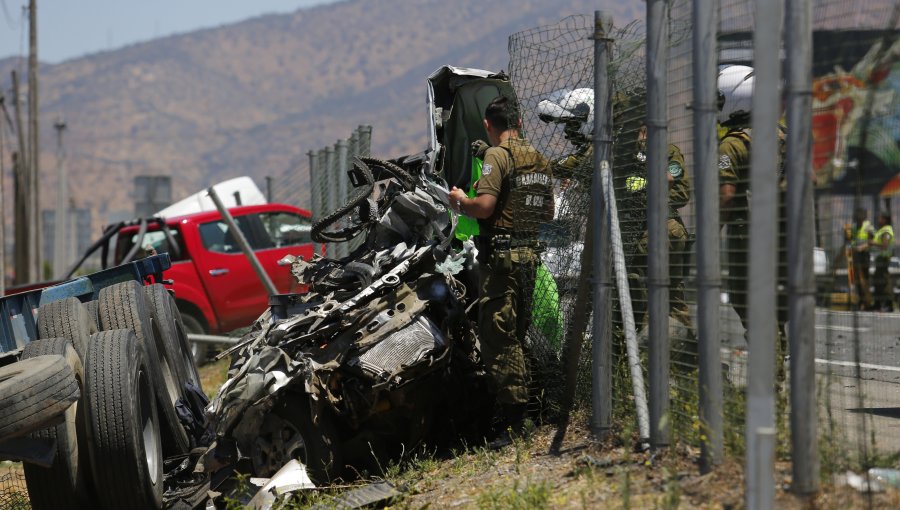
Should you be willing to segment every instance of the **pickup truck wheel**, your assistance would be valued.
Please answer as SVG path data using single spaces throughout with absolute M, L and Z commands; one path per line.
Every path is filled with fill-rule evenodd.
M 87 445 L 83 407 L 78 401 L 64 412 L 64 421 L 56 426 L 32 433 L 31 437 L 51 440 L 56 442 L 56 456 L 52 465 L 48 468 L 28 463 L 23 465 L 31 506 L 34 510 L 49 509 L 68 509 L 87 508 L 90 500 L 89 485 L 89 463 L 86 450 L 82 451 Z M 51 338 L 33 341 L 26 345 L 23 352 L 23 360 L 48 355 L 58 355 L 63 357 L 74 374 L 79 387 L 83 390 L 84 374 L 82 363 L 71 342 L 65 338 Z
M 0 368 L 0 440 L 16 437 L 58 423 L 66 410 L 78 399 L 80 394 L 78 384 L 66 359 L 58 355 L 46 355 L 23 360 Z
M 292 395 L 284 398 L 267 414 L 260 427 L 250 454 L 253 471 L 256 476 L 270 477 L 287 462 L 296 458 L 306 467 L 310 479 L 318 485 L 327 485 L 339 477 L 342 467 L 341 455 L 336 429 L 327 410 L 323 409 L 316 415 L 314 423 L 308 395 Z
M 84 404 L 90 439 L 90 459 L 95 486 L 102 489 L 97 494 L 101 507 L 108 509 L 128 508 L 134 510 L 157 509 L 162 507 L 163 479 L 163 461 L 157 409 L 150 365 L 145 348 L 131 329 L 99 332 L 91 338 L 85 363 L 86 382 Z
M 159 406 L 160 428 L 163 439 L 163 451 L 166 456 L 176 455 L 188 452 L 190 448 L 190 441 L 177 415 L 175 403 L 184 393 L 183 386 L 172 368 L 174 363 L 166 357 L 167 352 L 161 341 L 158 325 L 152 320 L 149 307 L 142 285 L 135 281 L 129 281 L 103 288 L 99 295 L 99 314 L 102 331 L 129 329 L 134 331 L 137 338 L 146 351 L 150 380 L 153 385 Z
M 205 364 L 208 359 L 209 348 L 207 343 L 202 342 L 189 342 L 191 352 L 195 365 L 198 366 Z M 205 332 L 203 327 L 199 320 L 188 314 L 182 312 L 181 317 L 186 334 L 204 334 Z
M 183 324 L 173 298 L 162 284 L 155 284 L 144 287 L 153 320 L 158 324 L 161 342 L 159 346 L 165 348 L 165 356 L 170 362 L 182 385 L 189 381 L 200 387 L 200 380 L 184 330 Z
M 73 297 L 43 304 L 38 309 L 37 325 L 38 337 L 42 339 L 63 338 L 71 340 L 76 351 L 81 359 L 85 356 L 88 341 L 92 332 L 96 332 L 96 326 L 91 319 L 88 311 L 79 300 Z

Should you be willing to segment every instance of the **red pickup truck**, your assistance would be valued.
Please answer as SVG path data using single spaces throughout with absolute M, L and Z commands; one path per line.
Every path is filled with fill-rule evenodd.
M 141 240 L 139 225 L 135 222 L 120 227 L 114 241 L 114 260 L 116 265 L 129 256 L 138 241 L 141 249 L 151 246 L 159 253 L 168 252 L 172 260 L 172 267 L 164 273 L 164 278 L 173 282 L 166 286 L 174 291 L 177 305 L 188 333 L 222 333 L 251 324 L 268 306 L 268 294 L 245 257 L 218 211 L 208 211 L 164 219 L 167 229 L 162 228 L 163 220 L 148 223 Z M 310 236 L 310 215 L 308 211 L 284 204 L 263 204 L 228 208 L 231 214 L 279 292 L 285 293 L 299 290 L 288 266 L 279 266 L 278 261 L 288 254 L 310 258 L 314 252 Z M 205 344 L 195 344 L 194 354 L 199 362 L 205 358 Z

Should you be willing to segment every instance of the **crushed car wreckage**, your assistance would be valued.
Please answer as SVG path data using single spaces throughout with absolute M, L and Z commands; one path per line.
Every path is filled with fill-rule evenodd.
M 345 465 L 357 471 L 376 470 L 379 457 L 411 449 L 424 440 L 439 444 L 445 438 L 484 437 L 492 409 L 478 355 L 474 325 L 467 316 L 467 289 L 456 276 L 475 259 L 471 249 L 451 249 L 454 221 L 440 189 L 447 185 L 433 176 L 414 176 L 393 163 L 367 158 L 356 159 L 351 179 L 356 189 L 348 203 L 312 227 L 316 242 L 348 241 L 358 236 L 364 240 L 346 259 L 334 260 L 317 256 L 311 261 L 291 257 L 292 272 L 309 291 L 303 294 L 273 296 L 270 307 L 236 346 L 221 354 L 233 356 L 227 380 L 206 410 L 216 438 L 198 466 L 219 480 L 219 474 L 248 468 L 253 477 L 270 477 L 293 458 L 304 464 L 313 483 L 324 484 L 346 475 Z

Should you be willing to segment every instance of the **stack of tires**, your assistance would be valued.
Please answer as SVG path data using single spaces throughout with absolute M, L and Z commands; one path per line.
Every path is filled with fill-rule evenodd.
M 189 452 L 190 441 L 176 414 L 175 402 L 183 396 L 186 381 L 201 386 L 174 300 L 161 284 L 144 286 L 135 280 L 102 288 L 97 301 L 86 303 L 70 298 L 42 305 L 38 311 L 37 323 L 39 339 L 26 345 L 22 359 L 64 359 L 81 390 L 78 402 L 67 409 L 63 422 L 31 435 L 56 440 L 56 458 L 49 468 L 26 463 L 24 468 L 31 505 L 35 510 L 48 509 L 104 508 L 157 509 L 162 507 L 163 458 Z

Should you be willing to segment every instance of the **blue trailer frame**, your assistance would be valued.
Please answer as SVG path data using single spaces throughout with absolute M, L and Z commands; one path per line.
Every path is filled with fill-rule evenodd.
M 36 317 L 38 308 L 44 304 L 74 296 L 83 302 L 96 300 L 101 289 L 119 283 L 129 281 L 144 281 L 151 277 L 156 282 L 163 282 L 162 273 L 171 267 L 171 260 L 168 253 L 162 253 L 76 278 L 48 287 L 11 295 L 0 298 L 0 355 L 20 350 L 29 342 L 37 339 Z

